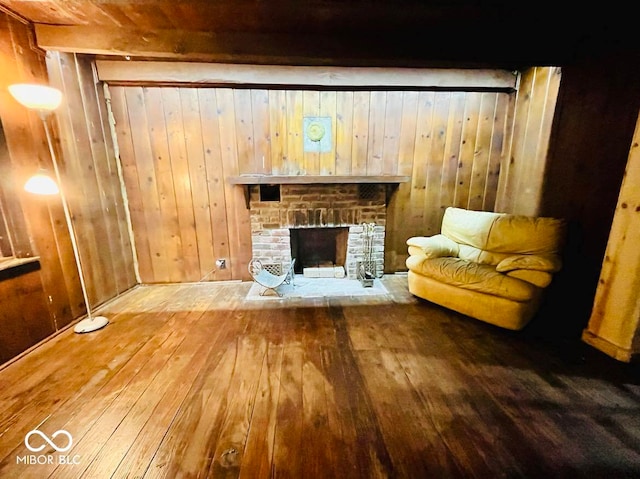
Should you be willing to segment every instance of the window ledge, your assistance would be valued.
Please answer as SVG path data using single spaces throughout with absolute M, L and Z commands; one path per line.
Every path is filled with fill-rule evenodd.
M 34 271 L 40 269 L 40 259 L 38 255 L 33 257 L 19 258 L 8 258 L 0 260 L 0 280 L 7 279 Z

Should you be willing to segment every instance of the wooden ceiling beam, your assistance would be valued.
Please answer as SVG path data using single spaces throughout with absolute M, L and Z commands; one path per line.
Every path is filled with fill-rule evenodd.
M 111 84 L 190 84 L 277 85 L 342 88 L 352 87 L 371 88 L 436 88 L 478 90 L 512 90 L 516 88 L 517 75 L 510 71 L 482 69 L 437 69 L 362 67 L 330 67 L 254 65 L 184 62 L 136 61 L 121 61 L 97 60 L 96 64 L 99 79 Z
M 262 63 L 270 61 L 281 63 L 291 59 L 300 59 L 309 56 L 320 59 L 339 58 L 344 56 L 346 51 L 358 46 L 361 41 L 343 37 L 319 37 L 315 35 L 304 35 L 283 33 L 193 32 L 182 30 L 152 30 L 146 31 L 109 27 L 59 26 L 36 24 L 35 28 L 38 45 L 46 50 L 102 55 L 111 55 L 191 61 L 208 61 Z
M 127 28 L 84 26 L 61 26 L 34 24 L 38 44 L 42 49 L 87 54 L 155 59 L 229 63 L 311 65 L 392 66 L 418 66 L 480 68 L 484 67 L 514 69 L 514 63 L 520 64 L 528 58 L 527 51 L 520 46 L 511 52 L 504 45 L 504 39 L 487 33 L 477 36 L 473 42 L 443 42 L 444 33 L 436 30 L 426 30 L 419 33 L 408 31 L 390 35 L 382 35 L 372 32 L 366 35 L 346 32 L 342 34 L 324 35 L 300 33 L 189 32 L 184 30 L 135 30 Z

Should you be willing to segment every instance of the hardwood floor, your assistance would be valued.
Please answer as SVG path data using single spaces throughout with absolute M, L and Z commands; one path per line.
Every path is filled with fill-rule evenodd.
M 640 380 L 635 367 L 612 360 L 578 341 L 554 342 L 530 333 L 504 331 L 413 298 L 407 291 L 405 275 L 393 275 L 382 278 L 391 295 L 365 298 L 244 301 L 251 283 L 220 283 L 137 287 L 98 311 L 111 319 L 108 327 L 80 336 L 68 330 L 0 370 L 0 478 L 218 477 L 363 478 L 513 478 L 640 477 Z M 69 451 L 55 451 L 69 445 L 67 433 L 73 438 Z

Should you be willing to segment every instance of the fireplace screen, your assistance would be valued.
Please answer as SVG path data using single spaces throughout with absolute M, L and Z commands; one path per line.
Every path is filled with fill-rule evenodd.
M 292 258 L 296 258 L 295 269 L 295 273 L 302 273 L 303 268 L 310 268 L 330 266 L 345 266 L 348 235 L 349 228 L 343 227 L 337 228 L 298 228 L 290 230 L 290 238 Z

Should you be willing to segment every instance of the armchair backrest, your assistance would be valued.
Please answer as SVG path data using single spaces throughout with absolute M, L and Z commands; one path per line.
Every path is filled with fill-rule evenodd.
M 441 233 L 456 242 L 460 244 L 460 257 L 474 261 L 490 264 L 496 264 L 507 256 L 517 254 L 535 254 L 550 255 L 559 254 L 563 244 L 566 226 L 564 220 L 547 217 L 532 217 L 502 213 L 468 210 L 460 208 L 450 207 L 445 210 L 441 229 Z

